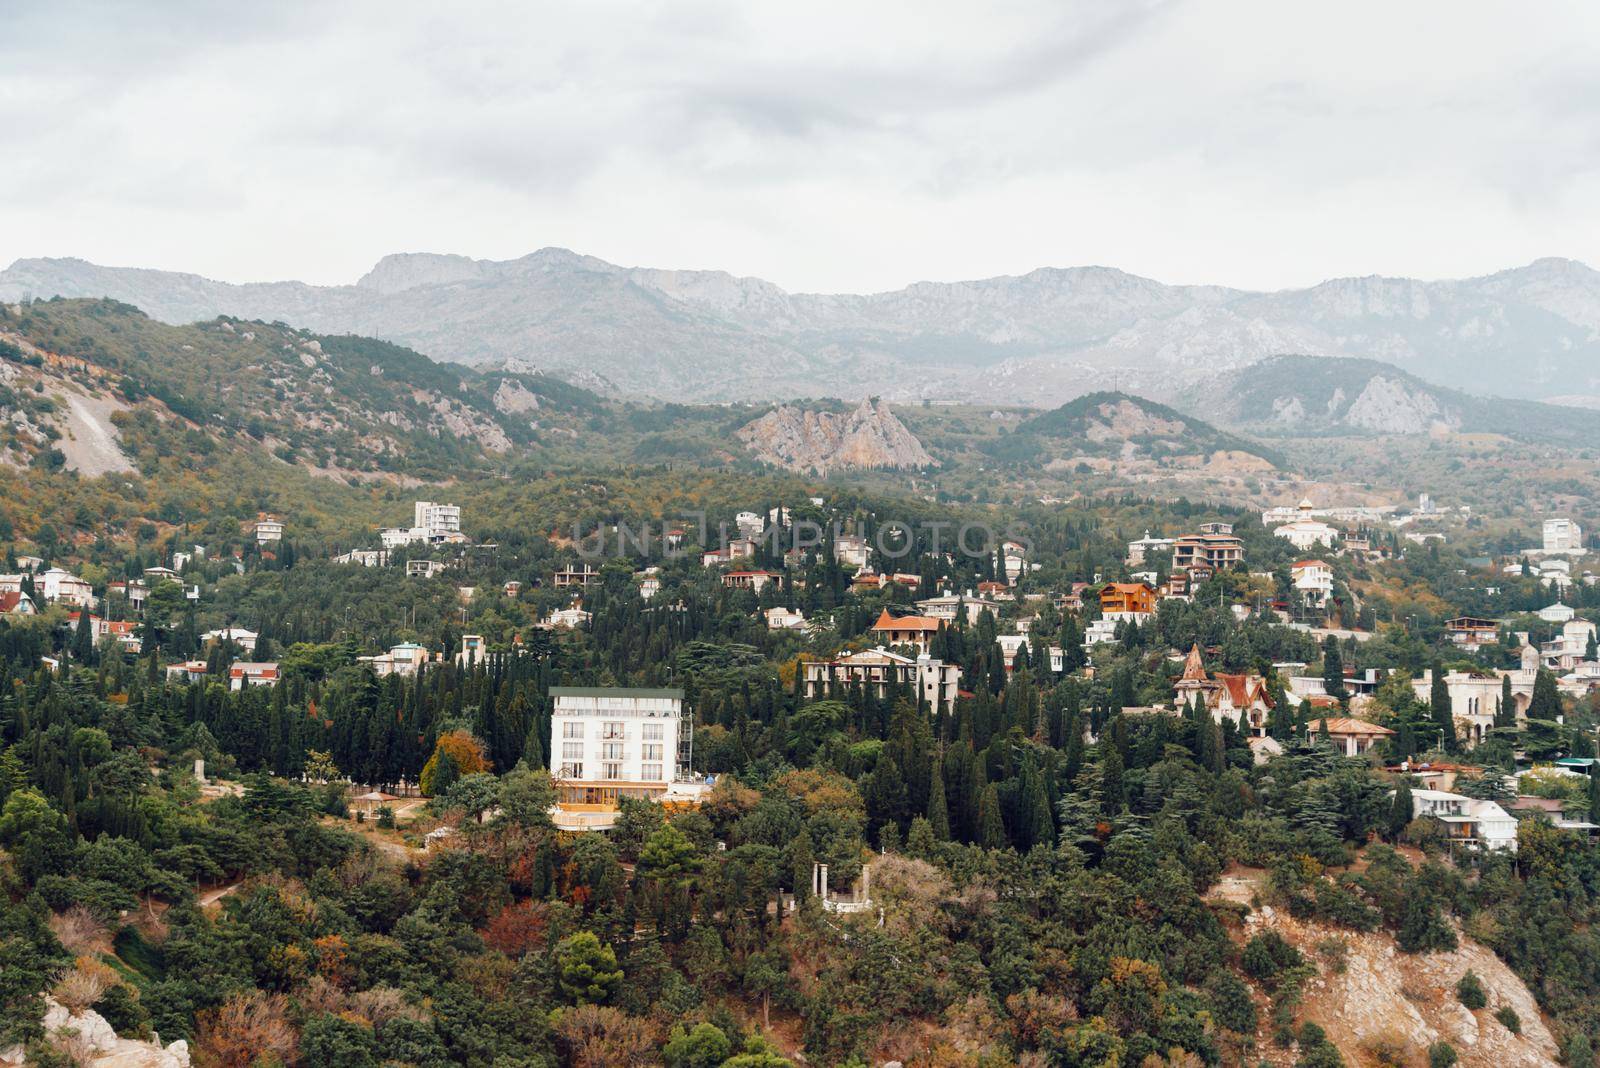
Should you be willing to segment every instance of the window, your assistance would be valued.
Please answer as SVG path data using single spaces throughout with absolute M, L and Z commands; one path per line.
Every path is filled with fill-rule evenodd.
M 606 760 L 617 761 L 624 759 L 624 744 L 620 742 L 605 742 L 602 747 L 602 758 Z
M 649 761 L 660 761 L 662 758 L 663 746 L 660 744 L 644 744 L 642 747 L 642 759 Z
M 662 781 L 662 765 L 658 763 L 648 763 L 642 765 L 642 778 L 644 781 L 655 782 Z
M 663 739 L 664 735 L 664 728 L 663 724 L 657 723 L 647 723 L 643 725 L 643 738 L 647 741 L 658 741 Z
M 602 766 L 602 778 L 610 780 L 621 779 L 621 765 L 618 763 L 604 763 Z
M 583 777 L 583 765 L 580 763 L 562 763 L 560 774 L 561 778 L 575 779 Z
M 565 759 L 574 759 L 581 760 L 584 754 L 584 745 L 582 741 L 572 742 L 568 741 L 562 743 L 562 757 Z
M 574 739 L 580 739 L 584 737 L 584 725 L 580 722 L 568 721 L 563 723 L 563 738 Z
M 608 739 L 620 739 L 625 737 L 625 733 L 624 724 L 620 722 L 607 722 L 602 725 L 601 737 Z

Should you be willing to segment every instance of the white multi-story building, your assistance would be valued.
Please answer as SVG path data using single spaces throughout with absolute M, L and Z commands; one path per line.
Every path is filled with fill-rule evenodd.
M 612 787 L 614 798 L 635 788 L 642 793 L 662 790 L 680 774 L 678 744 L 683 722 L 683 690 L 675 689 L 553 687 L 551 773 L 561 785 L 584 789 Z
M 1442 791 L 1414 788 L 1412 792 L 1413 818 L 1430 817 L 1444 823 L 1450 841 L 1482 849 L 1515 851 L 1517 846 L 1517 820 L 1492 800 L 1480 800 Z
M 834 684 L 846 688 L 863 687 L 881 698 L 902 685 L 931 707 L 953 708 L 958 695 L 961 673 L 957 665 L 922 655 L 912 658 L 879 647 L 844 656 L 831 661 L 806 661 L 802 664 L 806 696 L 811 699 L 826 696 Z
M 1295 589 L 1301 593 L 1307 605 L 1318 608 L 1325 607 L 1332 594 L 1333 586 L 1333 571 L 1330 565 L 1320 560 L 1303 560 L 1294 564 L 1291 569 L 1291 577 Z
M 1543 551 L 1550 553 L 1582 553 L 1584 548 L 1582 528 L 1576 522 L 1568 518 L 1545 519 L 1543 526 Z
M 385 528 L 380 531 L 380 538 L 384 548 L 391 549 L 418 543 L 434 544 L 457 543 L 467 540 L 461 531 L 461 511 L 460 506 L 417 500 L 414 504 L 414 522 L 410 528 Z
M 96 601 L 90 583 L 60 568 L 51 568 L 38 577 L 36 585 L 44 600 L 48 602 L 93 608 Z
M 684 714 L 682 689 L 551 687 L 552 707 L 550 769 L 557 788 L 556 827 L 566 830 L 607 829 L 615 824 L 620 799 L 629 797 L 656 801 L 668 805 L 697 803 L 706 786 L 691 782 L 686 740 L 693 724 Z
M 284 524 L 279 520 L 263 518 L 256 521 L 255 528 L 255 533 L 258 543 L 262 544 L 281 541 L 284 530 Z
M 401 643 L 390 648 L 386 653 L 370 656 L 357 656 L 357 662 L 369 665 L 378 677 L 393 675 L 405 677 L 414 677 L 434 659 L 431 653 L 423 646 L 413 643 Z

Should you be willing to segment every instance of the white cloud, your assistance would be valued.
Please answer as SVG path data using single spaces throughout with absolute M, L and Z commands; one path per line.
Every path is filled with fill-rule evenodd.
M 923 3 L 786 6 L 714 3 L 260 5 L 223 14 L 217 5 L 68 5 L 40 2 L 18 8 L 0 45 L 0 257 L 73 254 L 102 262 L 191 270 L 222 278 L 351 281 L 386 252 L 426 249 L 505 259 L 554 243 L 627 264 L 723 268 L 806 290 L 863 290 L 1094 261 L 1169 280 L 1277 287 L 1348 273 L 1474 274 L 1553 254 L 1600 261 L 1600 147 L 1593 135 L 1600 85 L 1590 60 L 1600 9 L 1581 2 L 1527 9 L 1505 3 L 1290 5 L 1260 2 L 968 5 Z

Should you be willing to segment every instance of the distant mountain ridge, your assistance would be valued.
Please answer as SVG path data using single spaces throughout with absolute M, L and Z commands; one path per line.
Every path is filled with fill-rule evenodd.
M 1533 401 L 1475 396 L 1461 390 L 1435 385 L 1390 364 L 1374 360 L 1285 355 L 1277 356 L 1224 374 L 1191 396 L 1185 406 L 1221 424 L 1261 435 L 1296 437 L 1364 433 L 1416 435 L 1441 431 L 1498 434 L 1520 440 L 1582 448 L 1600 447 L 1600 412 Z
M 552 371 L 591 389 L 678 401 L 768 400 L 817 395 L 1053 404 L 1107 386 L 1174 401 L 1226 371 L 1286 352 L 1382 359 L 1412 373 L 1480 392 L 1527 397 L 1600 394 L 1600 273 L 1576 261 L 1551 259 L 1477 278 L 1437 281 L 1376 277 L 1334 279 L 1305 289 L 1253 292 L 1217 286 L 1167 285 L 1107 267 L 1043 268 L 1022 275 L 949 283 L 920 282 L 895 291 L 862 295 L 792 294 L 769 282 L 718 272 L 622 267 L 563 249 L 547 248 L 508 262 L 427 253 L 386 256 L 354 285 L 316 287 L 297 282 L 231 284 L 173 272 L 104 267 L 73 259 L 21 259 L 0 274 L 0 301 L 63 296 L 115 297 L 170 323 L 225 316 L 283 322 L 316 332 L 364 334 L 394 341 L 443 361 Z

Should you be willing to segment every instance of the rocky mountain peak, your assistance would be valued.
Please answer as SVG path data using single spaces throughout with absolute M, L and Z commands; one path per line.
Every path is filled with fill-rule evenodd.
M 934 459 L 884 402 L 867 399 L 847 414 L 806 409 L 784 404 L 739 429 L 738 436 L 762 461 L 793 470 L 822 475 L 833 469 L 912 469 L 937 465 Z

